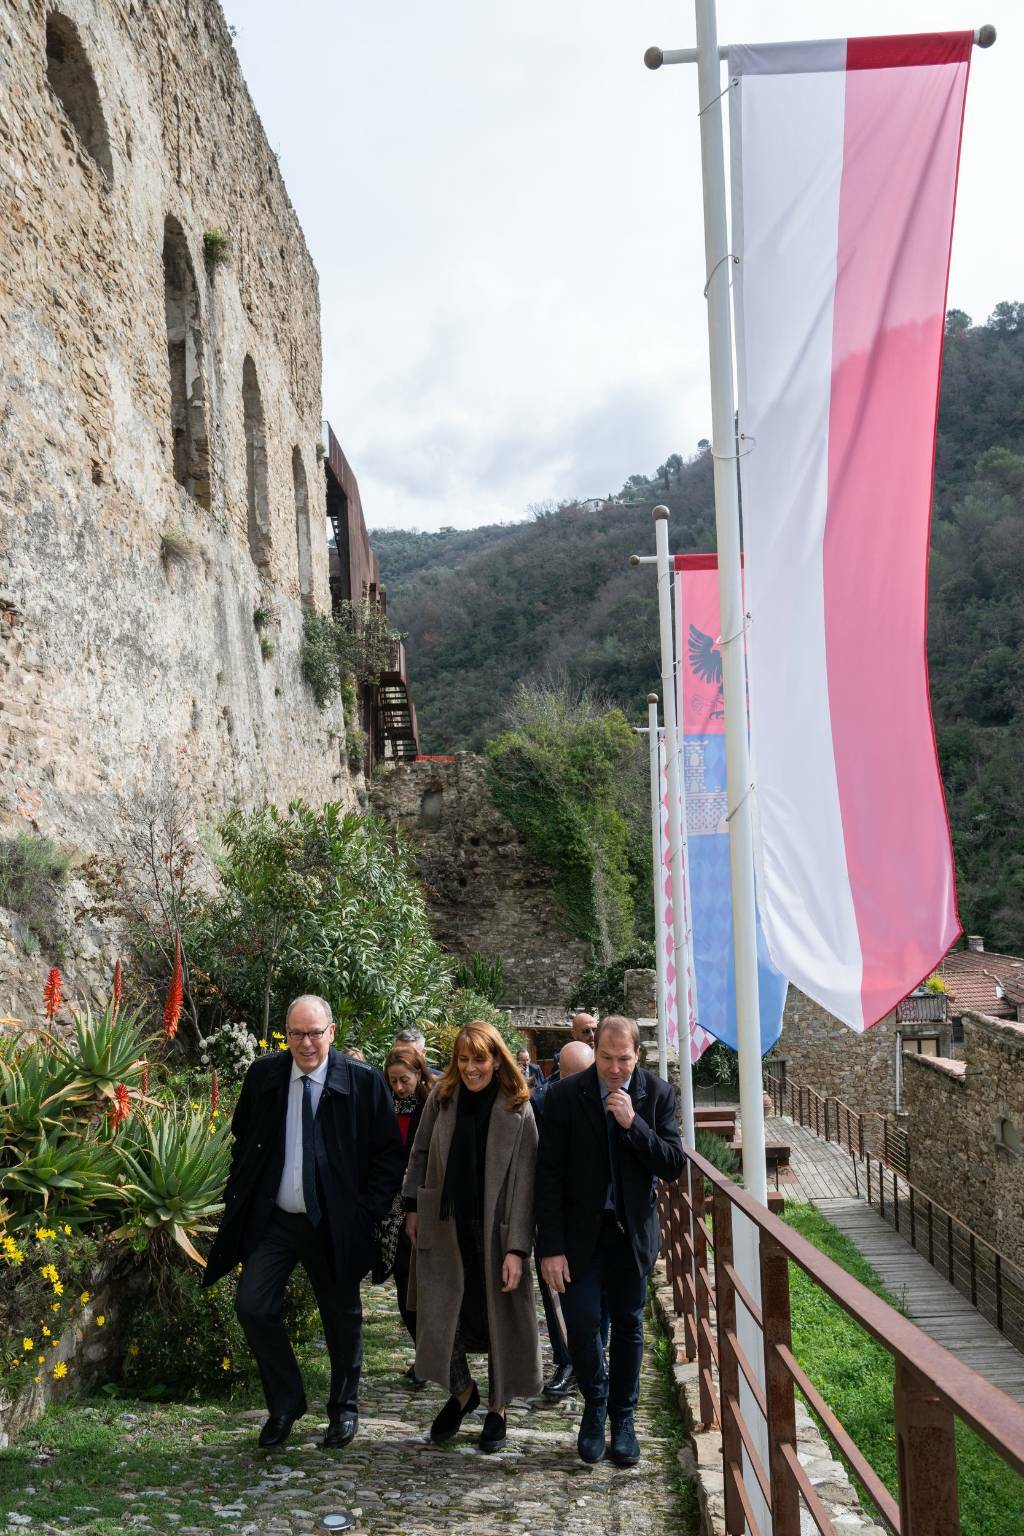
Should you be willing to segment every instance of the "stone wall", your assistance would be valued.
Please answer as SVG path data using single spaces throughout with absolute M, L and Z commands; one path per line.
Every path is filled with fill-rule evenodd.
M 0 835 L 27 821 L 77 850 L 88 850 L 123 798 L 142 795 L 160 771 L 185 784 L 201 821 L 238 802 L 355 799 L 342 747 L 340 706 L 321 715 L 299 673 L 303 608 L 329 609 L 324 478 L 319 458 L 321 360 L 317 276 L 215 0 L 60 0 L 59 13 L 41 0 L 0 0 L 0 209 Z M 216 230 L 228 237 L 225 260 L 209 260 L 203 236 Z M 257 608 L 265 613 L 263 638 L 253 622 Z
M 869 1117 L 896 1113 L 896 1021 L 895 1012 L 859 1035 L 793 986 L 789 987 L 782 1032 L 775 1054 L 785 1058 L 787 1079 L 812 1088 L 821 1095 L 839 1097 L 855 1111 Z M 865 1130 L 873 1130 L 873 1119 Z
M 1020 1143 L 1024 1133 L 1024 1025 L 968 1012 L 964 1017 L 963 1061 L 911 1056 L 904 1058 L 904 1091 L 909 1116 L 911 1181 L 1019 1265 L 1024 1266 L 1024 1157 Z
M 505 967 L 505 1002 L 512 1004 L 560 1004 L 590 956 L 590 945 L 571 936 L 558 914 L 550 873 L 527 853 L 523 840 L 509 822 L 495 809 L 486 783 L 484 758 L 460 753 L 451 759 L 415 762 L 376 772 L 369 790 L 371 810 L 408 832 L 416 845 L 418 870 L 425 884 L 432 929 L 439 942 L 455 956 L 502 955 Z

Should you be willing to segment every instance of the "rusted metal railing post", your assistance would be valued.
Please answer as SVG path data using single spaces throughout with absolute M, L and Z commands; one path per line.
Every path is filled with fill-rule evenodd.
M 691 1361 L 697 1356 L 696 1317 L 695 1313 L 696 1301 L 695 1295 L 691 1295 L 689 1281 L 692 1274 L 692 1255 L 689 1251 L 689 1209 L 684 1206 L 677 1216 L 677 1223 L 681 1237 L 680 1250 L 677 1258 L 684 1325 L 684 1346 L 686 1360 Z M 685 1183 L 687 1194 L 692 1202 L 694 1185 L 703 1183 L 703 1177 L 687 1158 L 683 1174 L 680 1179 L 677 1189 Z
M 741 1481 L 743 1459 L 742 1438 L 736 1419 L 736 1405 L 739 1400 L 739 1367 L 728 1337 L 736 1331 L 736 1299 L 734 1286 L 727 1272 L 733 1265 L 732 1209 L 727 1194 L 716 1185 L 713 1192 L 713 1234 L 716 1274 L 716 1304 L 719 1368 L 719 1393 L 724 1475 L 725 1529 L 727 1536 L 744 1536 L 745 1516 L 735 1484 L 733 1469 Z
M 904 1360 L 896 1359 L 894 1400 L 899 1472 L 900 1536 L 961 1536 L 958 1494 L 954 1415 L 926 1378 Z
M 795 1395 L 793 1378 L 778 1354 L 779 1345 L 788 1351 L 792 1348 L 788 1258 L 775 1241 L 762 1232 L 760 1236 L 760 1254 L 764 1360 L 773 1536 L 800 1536 L 800 1513 L 798 1493 L 783 1448 L 789 1446 L 796 1455 Z

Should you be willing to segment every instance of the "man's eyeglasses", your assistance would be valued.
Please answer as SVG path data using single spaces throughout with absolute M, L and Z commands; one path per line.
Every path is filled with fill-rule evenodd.
M 287 1033 L 289 1041 L 297 1044 L 304 1041 L 313 1041 L 320 1040 L 334 1025 L 330 1025 L 318 1030 L 306 1031 L 296 1031 L 289 1029 Z

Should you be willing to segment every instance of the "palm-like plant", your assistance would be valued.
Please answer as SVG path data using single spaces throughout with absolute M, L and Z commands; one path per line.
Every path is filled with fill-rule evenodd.
M 51 1047 L 55 1059 L 67 1068 L 72 1078 L 66 1095 L 78 1103 L 99 1095 L 114 1101 L 118 1084 L 125 1084 L 130 1090 L 138 1088 L 146 1062 L 146 1040 L 151 1031 L 140 1010 L 130 1014 L 118 1013 L 112 998 L 101 1014 L 94 1014 L 88 1005 L 74 1017 L 75 1035 L 68 1043 L 54 1038 Z
M 205 1261 L 194 1245 L 193 1237 L 215 1230 L 208 1220 L 223 1208 L 222 1196 L 230 1162 L 230 1146 L 227 1128 L 211 1122 L 208 1114 L 192 1112 L 183 1114 L 168 1110 L 131 1121 L 119 1139 L 118 1150 L 128 1177 L 124 1192 L 135 1219 L 151 1230 L 166 1232 L 190 1258 L 205 1268 Z

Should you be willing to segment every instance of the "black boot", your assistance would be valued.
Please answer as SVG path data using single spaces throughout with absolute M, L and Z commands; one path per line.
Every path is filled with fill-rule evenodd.
M 552 1377 L 543 1387 L 543 1394 L 550 1398 L 560 1398 L 568 1396 L 576 1391 L 576 1381 L 573 1366 L 569 1365 L 557 1367 Z
M 611 1442 L 608 1453 L 609 1457 L 617 1466 L 625 1468 L 636 1466 L 640 1459 L 640 1448 L 635 1432 L 633 1413 L 630 1411 L 622 1414 L 613 1414 L 611 1428 Z
M 583 1461 L 592 1464 L 601 1460 L 605 1454 L 605 1429 L 607 1410 L 605 1402 L 586 1402 L 578 1436 L 578 1453 Z

